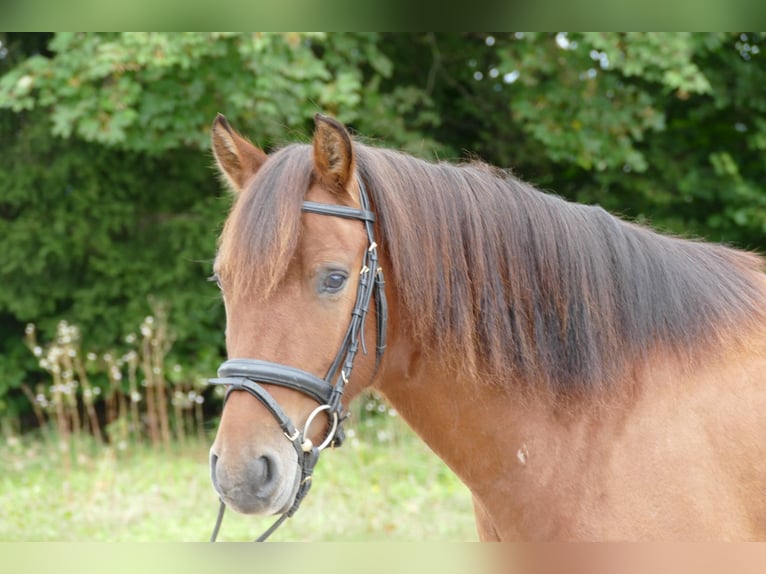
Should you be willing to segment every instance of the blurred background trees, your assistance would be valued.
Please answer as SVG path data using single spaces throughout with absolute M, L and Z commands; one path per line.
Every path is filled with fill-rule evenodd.
M 223 309 L 216 291 L 208 282 L 215 241 L 230 201 L 213 171 L 207 132 L 217 111 L 265 150 L 291 141 L 308 141 L 317 110 L 338 117 L 369 143 L 402 149 L 428 159 L 456 160 L 477 158 L 508 169 L 533 184 L 579 202 L 598 203 L 611 211 L 670 232 L 699 236 L 751 249 L 766 250 L 766 33 L 522 33 L 322 34 L 0 33 L 0 408 L 13 415 L 32 412 L 20 385 L 40 377 L 39 359 L 24 346 L 25 325 L 33 322 L 41 339 L 54 337 L 60 319 L 78 325 L 83 346 L 101 351 L 120 349 L 155 304 L 166 309 L 173 344 L 169 356 L 191 377 L 212 375 L 223 354 Z

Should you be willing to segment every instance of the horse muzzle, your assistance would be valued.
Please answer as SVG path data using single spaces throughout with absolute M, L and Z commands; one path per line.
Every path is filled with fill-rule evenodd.
M 237 512 L 244 514 L 275 514 L 284 512 L 292 505 L 297 492 L 300 473 L 294 452 L 290 450 L 284 453 L 267 452 L 254 456 L 239 457 L 235 460 L 218 454 L 211 448 L 210 457 L 211 481 L 221 500 Z

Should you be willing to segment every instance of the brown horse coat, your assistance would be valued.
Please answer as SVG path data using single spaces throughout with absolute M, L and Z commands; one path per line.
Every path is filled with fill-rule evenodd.
M 358 207 L 356 176 L 364 180 L 373 204 L 390 309 L 387 352 L 373 378 L 374 357 L 359 357 L 345 400 L 367 387 L 375 387 L 472 491 L 480 538 L 491 540 L 766 540 L 766 284 L 761 257 L 721 246 L 671 237 L 619 220 L 599 208 L 568 203 L 483 164 L 431 164 L 403 154 L 354 143 L 339 123 L 319 117 L 312 146 L 290 145 L 268 156 L 240 137 L 220 116 L 213 127 L 213 148 L 222 173 L 238 195 L 222 234 L 215 268 L 226 298 L 228 356 L 276 361 L 322 376 L 340 344 L 352 306 L 365 238 L 360 222 L 300 212 L 303 199 Z M 234 393 L 226 406 L 212 451 L 214 486 L 229 505 L 243 512 L 282 512 L 295 494 L 295 454 L 262 406 L 246 393 Z M 282 388 L 273 388 L 272 395 L 299 425 L 316 405 L 310 399 Z M 344 290 L 330 295 L 321 285 L 329 272 L 348 275 Z M 374 326 L 368 321 L 367 341 L 374 341 Z

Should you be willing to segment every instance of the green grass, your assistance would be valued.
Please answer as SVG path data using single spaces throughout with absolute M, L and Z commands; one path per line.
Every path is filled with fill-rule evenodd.
M 207 445 L 197 442 L 169 453 L 145 447 L 117 455 L 114 450 L 83 445 L 68 471 L 64 459 L 54 448 L 40 441 L 9 439 L 0 449 L 0 541 L 207 541 L 217 513 L 218 501 L 208 478 Z M 357 428 L 342 449 L 324 452 L 315 471 L 313 488 L 299 511 L 274 534 L 273 541 L 464 541 L 477 540 L 469 492 L 447 468 L 398 418 L 370 421 Z M 218 540 L 251 540 L 273 522 L 273 517 L 241 516 L 228 510 Z

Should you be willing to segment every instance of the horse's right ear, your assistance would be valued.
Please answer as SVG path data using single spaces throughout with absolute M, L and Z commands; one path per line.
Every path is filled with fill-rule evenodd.
M 267 159 L 267 155 L 261 150 L 238 134 L 229 124 L 225 117 L 219 113 L 214 120 L 211 131 L 212 147 L 215 159 L 220 171 L 232 189 L 237 193 L 243 190 L 248 180 L 254 175 Z

